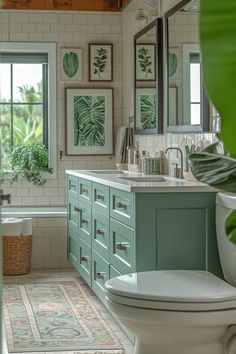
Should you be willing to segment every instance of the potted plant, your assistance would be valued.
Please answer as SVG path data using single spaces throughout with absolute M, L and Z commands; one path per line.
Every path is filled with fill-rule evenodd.
M 11 152 L 7 166 L 4 166 L 1 171 L 1 181 L 3 181 L 6 175 L 10 172 L 10 176 L 12 183 L 17 181 L 22 178 L 33 184 L 37 186 L 41 186 L 45 184 L 46 180 L 44 173 L 52 173 L 53 169 L 48 166 L 48 151 L 43 145 L 39 144 L 30 144 L 25 145 L 23 144 L 18 146 Z
M 208 94 L 221 117 L 221 132 L 219 135 L 219 142 L 209 146 L 201 152 L 190 155 L 190 163 L 191 171 L 197 179 L 212 186 L 232 193 L 236 193 L 236 92 L 235 80 L 236 74 L 236 48 L 235 44 L 236 28 L 236 4 L 235 0 L 221 1 L 223 0 L 215 0 L 213 4 L 211 0 L 200 0 L 200 40 L 203 68 L 203 74 Z M 228 218 L 225 228 L 229 240 L 236 244 L 236 210 Z

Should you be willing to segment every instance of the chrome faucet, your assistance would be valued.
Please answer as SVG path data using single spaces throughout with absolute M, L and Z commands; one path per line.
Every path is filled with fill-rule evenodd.
M 178 175 L 178 170 L 176 167 L 175 172 L 175 177 L 180 178 L 184 179 L 182 178 L 184 178 L 183 175 L 183 153 L 181 149 L 177 147 L 170 147 L 166 149 L 165 153 L 166 153 L 170 150 L 176 150 L 180 152 L 181 167 L 180 172 L 180 177 Z

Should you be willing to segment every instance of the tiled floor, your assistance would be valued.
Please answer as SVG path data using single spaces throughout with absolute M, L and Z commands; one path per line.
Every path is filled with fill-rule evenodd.
M 77 273 L 72 270 L 48 270 L 46 271 L 32 271 L 30 274 L 26 275 L 20 276 L 22 278 L 37 278 L 37 279 L 41 278 L 45 280 L 48 279 L 52 278 L 65 277 L 76 277 L 78 273 Z M 116 334 L 121 343 L 122 344 L 125 351 L 125 354 L 133 354 L 134 348 L 133 350 L 133 345 L 131 342 L 123 332 L 117 327 Z M 3 354 L 8 354 L 5 341 L 3 337 Z M 62 350 L 59 352 L 52 352 L 49 354 L 63 354 Z M 16 354 L 37 354 L 35 353 L 28 352 L 26 353 L 13 353 Z M 19 277 L 10 277 L 11 280 L 14 281 L 14 279 L 19 280 Z M 40 354 L 44 354 L 42 351 Z

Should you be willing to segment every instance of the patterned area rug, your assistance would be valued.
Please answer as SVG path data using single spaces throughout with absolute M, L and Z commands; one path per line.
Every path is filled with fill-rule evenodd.
M 78 280 L 56 279 L 47 281 L 23 280 L 20 282 L 11 282 L 9 279 L 5 284 L 3 290 L 3 311 L 5 328 L 9 353 L 30 352 L 43 352 L 60 351 L 64 353 L 85 354 L 121 354 L 124 352 L 121 344 L 115 334 L 116 325 L 109 313 L 82 279 L 78 277 Z

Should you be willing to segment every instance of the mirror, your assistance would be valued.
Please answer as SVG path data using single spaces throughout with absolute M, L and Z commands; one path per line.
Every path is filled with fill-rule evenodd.
M 202 72 L 199 43 L 198 23 L 199 15 L 199 0 L 183 0 L 165 14 L 166 42 L 167 81 L 167 123 L 166 132 L 201 132 L 210 130 L 210 106 L 204 90 Z
M 153 22 L 148 25 L 134 36 L 134 107 L 134 134 L 158 134 L 163 133 L 163 82 L 163 34 L 162 19 L 158 18 Z

